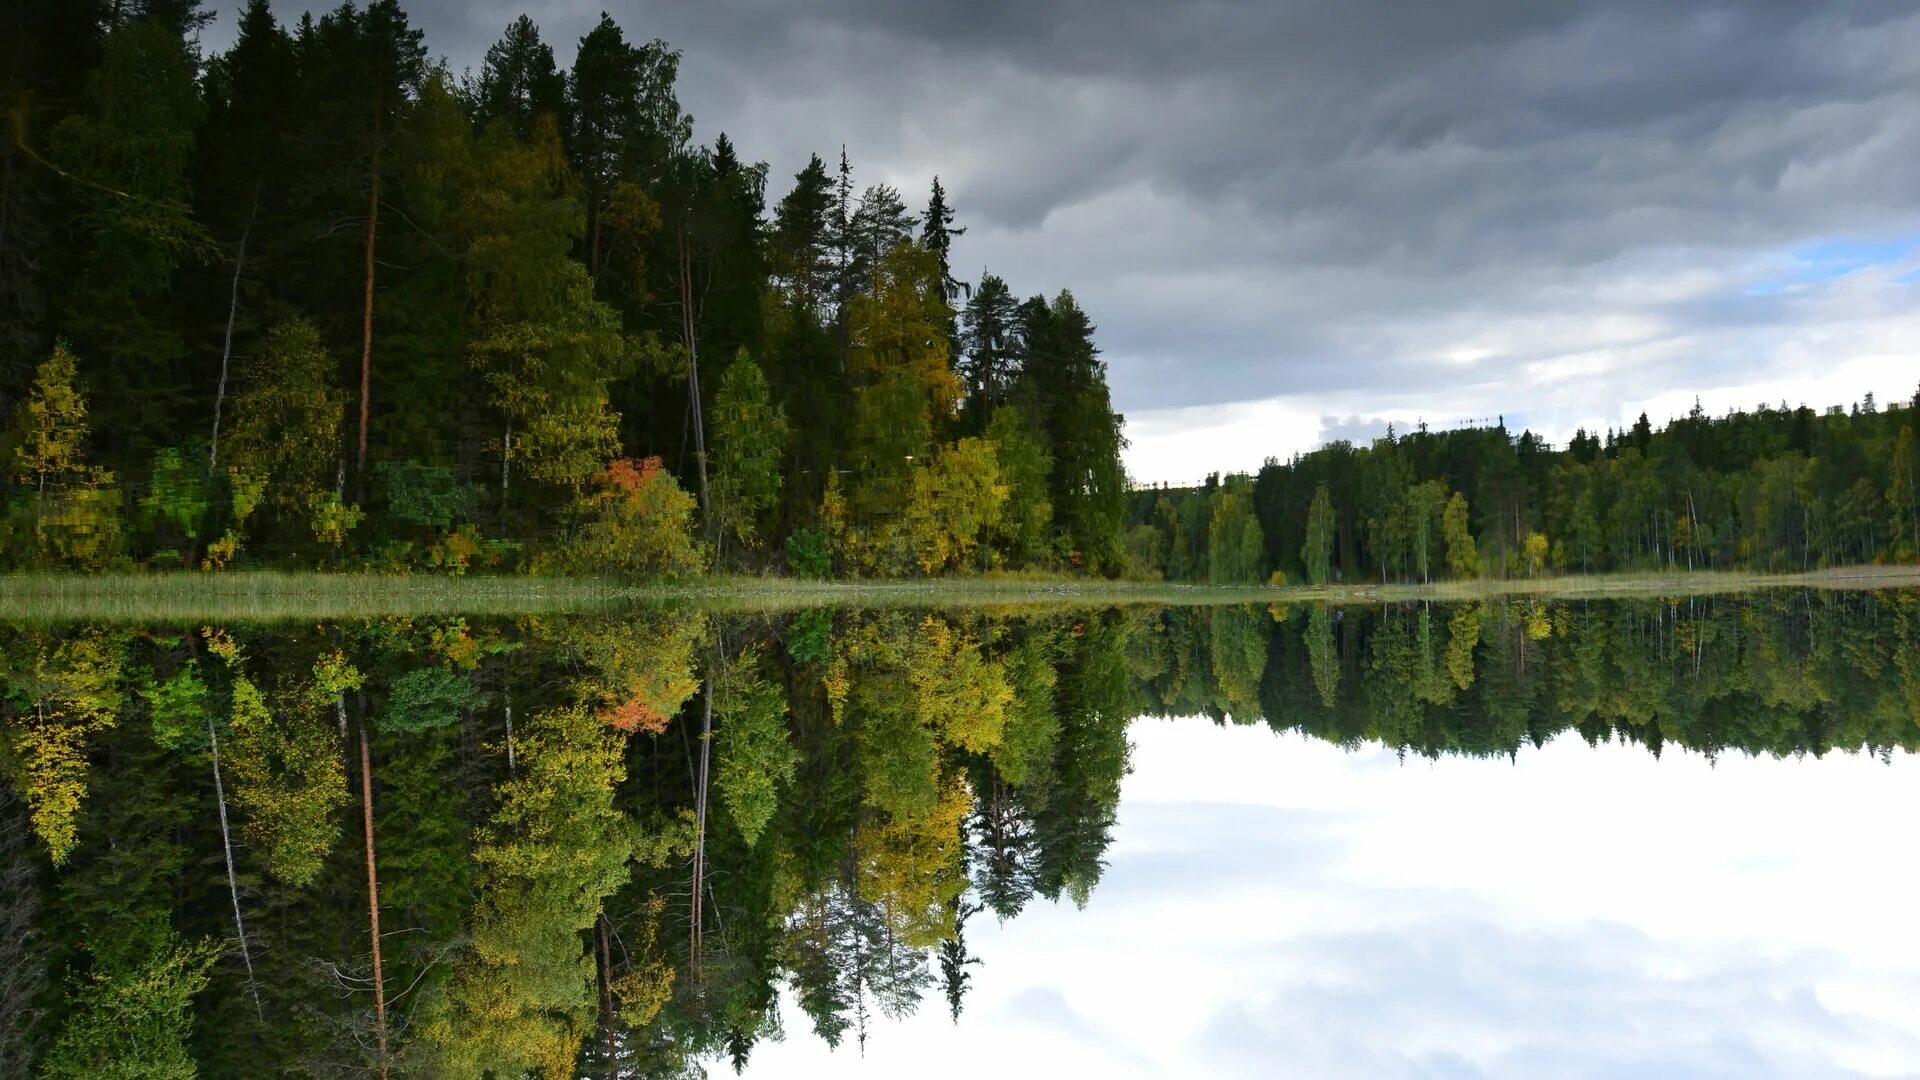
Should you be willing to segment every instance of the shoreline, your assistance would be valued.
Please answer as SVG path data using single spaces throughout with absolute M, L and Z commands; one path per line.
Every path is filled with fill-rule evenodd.
M 1531 596 L 1546 598 L 1651 598 L 1729 594 L 1778 589 L 1869 590 L 1920 588 L 1920 565 L 1868 565 L 1783 574 L 1731 572 L 1623 573 L 1405 584 L 1356 583 L 1319 586 L 1233 586 L 1042 577 L 969 577 L 914 580 L 816 580 L 730 575 L 631 583 L 568 577 L 395 575 L 295 571 L 175 572 L 94 574 L 38 573 L 0 575 L 0 619 L 19 622 L 218 620 L 279 621 L 324 618 L 464 614 L 486 616 L 608 611 L 663 605 L 715 612 L 770 612 L 819 607 L 1005 607 L 1212 606 L 1236 604 L 1455 602 Z

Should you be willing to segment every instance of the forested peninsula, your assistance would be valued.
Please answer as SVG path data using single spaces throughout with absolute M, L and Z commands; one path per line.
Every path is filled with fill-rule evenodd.
M 1850 408 L 1766 407 L 1712 417 L 1698 406 L 1656 432 L 1644 412 L 1632 427 L 1599 435 L 1582 429 L 1560 449 L 1526 430 L 1515 438 L 1505 424 L 1387 434 L 1366 447 L 1339 440 L 1283 463 L 1270 459 L 1256 475 L 1211 476 L 1198 488 L 1144 489 L 1131 496 L 1127 563 L 1134 574 L 1219 584 L 1366 582 L 1425 584 L 1443 579 L 1530 579 L 1554 573 L 1739 571 L 1768 575 L 1920 559 L 1920 447 L 1915 446 L 1920 392 L 1912 400 L 1881 411 L 1871 393 Z
M 0 458 L 6 484 L 0 562 L 8 570 L 251 569 L 574 575 L 634 579 L 715 571 L 813 578 L 939 577 L 1002 572 L 1235 585 L 1428 582 L 1620 571 L 1776 573 L 1913 559 L 1920 553 L 1916 404 L 1766 408 L 1576 436 L 1564 448 L 1499 424 L 1344 442 L 1189 489 L 1130 485 L 1092 319 L 1065 289 L 1026 298 L 993 272 L 964 277 L 949 257 L 964 220 L 934 176 L 918 213 L 893 186 L 858 184 L 846 149 L 810 159 L 779 195 L 723 133 L 702 143 L 675 92 L 680 52 L 600 19 L 564 71 L 531 19 L 514 20 L 475 72 L 452 72 L 394 0 L 279 23 L 264 0 L 246 6 L 230 49 L 207 54 L 198 0 L 24 5 L 3 49 L 8 131 L 0 150 Z

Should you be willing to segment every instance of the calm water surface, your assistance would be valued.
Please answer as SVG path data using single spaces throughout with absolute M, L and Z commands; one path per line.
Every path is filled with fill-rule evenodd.
M 1920 1074 L 1920 922 L 1901 840 L 1920 815 L 1920 596 L 1794 593 L 1668 602 L 1501 602 L 1439 606 L 802 613 L 749 619 L 674 612 L 497 620 L 405 619 L 263 626 L 65 625 L 6 629 L 5 863 L 0 868 L 0 1071 L 188 1063 L 204 1075 L 449 1075 L 858 1075 L 1099 1074 L 1121 1076 L 1895 1076 Z M 378 869 L 381 975 L 374 979 L 367 863 Z

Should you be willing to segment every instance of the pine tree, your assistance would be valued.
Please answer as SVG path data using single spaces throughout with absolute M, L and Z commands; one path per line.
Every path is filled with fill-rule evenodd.
M 556 67 L 553 49 L 541 41 L 538 29 L 524 13 L 508 26 L 501 40 L 487 50 L 476 91 L 475 118 L 482 127 L 499 120 L 522 141 L 532 138 L 537 120 L 544 115 L 560 121 L 566 106 L 566 81 Z
M 977 418 L 977 423 L 984 426 L 998 406 L 1004 403 L 1010 390 L 1021 374 L 1023 343 L 1019 331 L 1019 305 L 1005 281 L 994 274 L 983 272 L 978 286 L 971 294 L 961 316 L 960 347 L 955 364 L 966 381 L 970 410 Z
M 775 274 L 788 300 L 802 311 L 818 313 L 833 296 L 836 271 L 833 248 L 833 189 L 822 160 L 816 154 L 795 177 L 795 186 L 776 207 L 771 239 Z

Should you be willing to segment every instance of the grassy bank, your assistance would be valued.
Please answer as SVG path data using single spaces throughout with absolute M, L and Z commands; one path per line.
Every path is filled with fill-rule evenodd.
M 763 612 L 815 607 L 1030 607 L 1324 602 L 1340 604 L 1420 600 L 1457 601 L 1512 596 L 1644 598 L 1745 592 L 1773 588 L 1865 589 L 1920 588 L 1920 566 L 1866 566 L 1781 575 L 1734 573 L 1572 575 L 1534 579 L 1453 581 L 1421 585 L 1342 584 L 1325 586 L 1239 587 L 1035 577 L 990 577 L 925 580 L 821 581 L 722 575 L 640 584 L 574 578 L 401 576 L 280 572 L 106 574 L 29 574 L 0 576 L 0 621 L 281 621 L 397 615 L 469 614 L 483 617 L 617 609 L 631 605 L 670 604 L 712 611 Z

